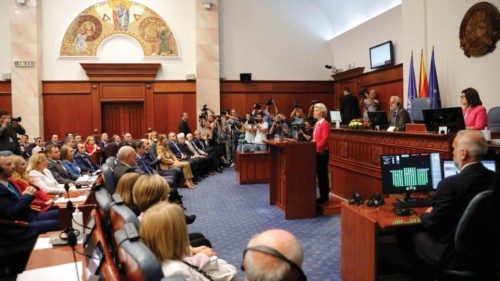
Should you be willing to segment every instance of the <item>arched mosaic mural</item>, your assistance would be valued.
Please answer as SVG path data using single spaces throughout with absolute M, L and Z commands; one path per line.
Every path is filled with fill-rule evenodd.
M 67 29 L 61 44 L 60 53 L 61 56 L 97 56 L 97 51 L 102 42 L 107 38 L 114 35 L 121 34 L 127 35 L 137 40 L 143 49 L 144 56 L 178 57 L 178 48 L 176 40 L 170 28 L 166 23 L 159 15 L 149 8 L 143 5 L 132 1 L 124 0 L 109 0 L 94 5 L 81 12 L 72 22 Z

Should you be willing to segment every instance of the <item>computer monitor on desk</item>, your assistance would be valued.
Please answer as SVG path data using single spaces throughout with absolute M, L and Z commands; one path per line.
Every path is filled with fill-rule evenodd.
M 456 133 L 461 130 L 465 130 L 464 116 L 463 118 L 462 108 L 458 107 L 451 107 L 453 108 L 430 109 L 426 110 L 422 110 L 427 131 L 432 132 L 437 132 L 441 134 L 451 132 Z M 439 132 L 439 127 L 447 127 L 447 132 Z
M 455 165 L 453 160 L 443 160 L 443 178 L 446 178 L 457 174 L 461 172 L 460 171 Z M 488 169 L 494 172 L 496 172 L 496 162 L 493 160 L 482 160 L 481 163 Z
M 442 178 L 440 157 L 439 153 L 430 153 L 428 154 L 413 154 L 381 155 L 381 172 L 382 190 L 384 194 L 406 194 L 405 199 L 407 201 L 411 199 L 411 192 L 424 192 L 431 191 L 437 188 L 438 183 Z
M 368 112 L 368 117 L 372 128 L 377 128 L 377 125 L 379 129 L 387 129 L 389 124 L 387 116 L 387 113 L 384 111 L 375 111 L 373 112 Z

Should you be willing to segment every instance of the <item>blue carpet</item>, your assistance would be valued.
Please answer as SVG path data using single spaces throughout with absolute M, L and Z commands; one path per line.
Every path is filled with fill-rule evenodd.
M 284 214 L 279 208 L 269 205 L 269 184 L 236 185 L 236 175 L 234 169 L 225 169 L 224 173 L 211 176 L 198 183 L 195 190 L 180 189 L 188 214 L 197 214 L 196 222 L 188 226 L 190 232 L 201 232 L 210 240 L 218 256 L 239 268 L 241 264 L 242 254 L 248 241 L 254 234 L 270 228 L 281 228 L 292 232 L 301 242 L 305 250 L 303 268 L 309 280 L 341 280 L 340 275 L 340 216 L 327 217 L 323 216 L 310 219 L 294 220 L 284 220 Z M 240 271 L 238 275 L 238 280 L 244 280 L 244 273 Z

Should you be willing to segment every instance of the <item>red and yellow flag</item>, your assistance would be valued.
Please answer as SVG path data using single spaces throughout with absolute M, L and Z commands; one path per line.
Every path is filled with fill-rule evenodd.
M 423 55 L 423 50 L 421 50 L 421 55 L 419 79 L 419 97 L 428 97 L 428 84 L 425 66 Z

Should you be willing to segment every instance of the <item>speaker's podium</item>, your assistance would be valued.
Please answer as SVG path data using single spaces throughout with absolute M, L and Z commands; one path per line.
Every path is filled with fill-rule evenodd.
M 270 205 L 276 205 L 285 212 L 285 219 L 300 219 L 316 217 L 316 159 L 315 144 L 311 142 L 299 142 L 292 140 L 269 140 L 264 142 L 270 146 Z

